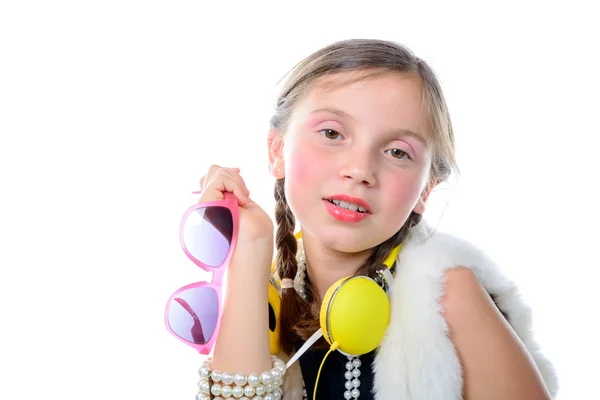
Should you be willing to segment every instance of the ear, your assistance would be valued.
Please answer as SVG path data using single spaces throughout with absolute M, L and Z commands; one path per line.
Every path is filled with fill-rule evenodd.
M 284 178 L 285 174 L 284 162 L 283 153 L 283 149 L 284 143 L 282 134 L 279 131 L 271 129 L 269 132 L 268 139 L 269 167 L 271 172 L 276 179 L 280 179 Z
M 414 208 L 413 211 L 418 214 L 423 214 L 425 210 L 427 201 L 429 196 L 431 192 L 437 184 L 436 179 L 432 177 L 420 196 L 417 203 Z

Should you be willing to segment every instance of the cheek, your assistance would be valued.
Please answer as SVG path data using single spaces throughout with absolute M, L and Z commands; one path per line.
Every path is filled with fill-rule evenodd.
M 317 157 L 315 154 L 304 148 L 297 148 L 290 156 L 286 158 L 286 182 L 291 185 L 296 186 L 303 186 L 311 182 L 314 182 L 314 178 L 321 172 L 322 168 L 321 169 L 322 164 L 318 162 Z
M 399 179 L 396 178 L 392 184 L 387 186 L 389 190 L 386 190 L 389 203 L 396 209 L 412 209 L 416 204 L 420 196 L 423 179 L 422 175 L 416 175 L 414 176 L 406 176 Z
M 288 204 L 290 208 L 296 217 L 298 222 L 304 221 L 304 218 L 312 214 L 311 210 L 314 205 L 315 195 L 318 195 L 320 191 L 318 182 L 322 182 L 323 170 L 323 164 L 317 154 L 306 148 L 295 148 L 293 152 L 286 157 L 285 166 L 285 176 L 286 196 Z

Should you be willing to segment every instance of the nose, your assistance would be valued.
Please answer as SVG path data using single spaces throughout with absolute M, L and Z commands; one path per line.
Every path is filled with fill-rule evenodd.
M 351 179 L 357 183 L 365 185 L 368 187 L 374 186 L 376 182 L 375 171 L 375 163 L 372 155 L 368 154 L 366 150 L 355 149 L 355 151 L 349 151 L 340 158 L 342 158 L 342 162 L 340 170 L 340 177 L 343 179 Z

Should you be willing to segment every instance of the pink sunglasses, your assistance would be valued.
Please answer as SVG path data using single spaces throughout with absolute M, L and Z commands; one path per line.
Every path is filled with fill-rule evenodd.
M 165 323 L 168 331 L 181 341 L 197 350 L 202 354 L 209 354 L 213 347 L 220 328 L 222 312 L 222 283 L 224 274 L 236 243 L 238 228 L 238 200 L 232 193 L 225 193 L 225 199 L 196 204 L 185 212 L 180 227 L 180 241 L 185 254 L 199 267 L 213 274 L 212 282 L 198 282 L 186 285 L 172 294 L 167 303 L 165 314 Z

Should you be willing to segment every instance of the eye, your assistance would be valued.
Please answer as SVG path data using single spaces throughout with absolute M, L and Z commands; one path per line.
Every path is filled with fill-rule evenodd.
M 392 157 L 399 159 L 402 159 L 406 157 L 406 158 L 411 159 L 410 155 L 406 152 L 400 149 L 396 149 L 398 148 L 389 150 L 388 151 Z
M 341 137 L 340 133 L 332 129 L 325 129 L 318 131 L 326 138 L 332 140 L 339 139 L 337 138 Z

